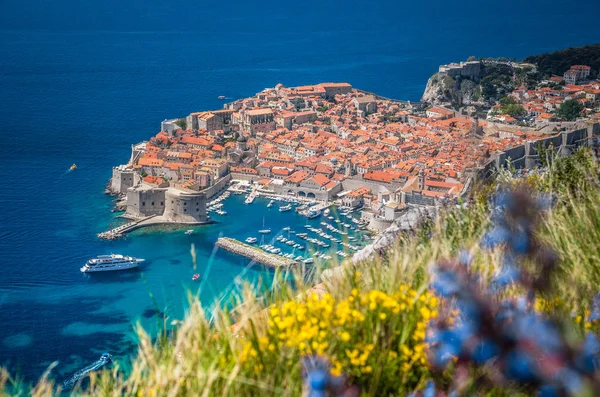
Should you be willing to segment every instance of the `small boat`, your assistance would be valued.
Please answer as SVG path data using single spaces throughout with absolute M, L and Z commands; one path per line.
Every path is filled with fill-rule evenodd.
M 271 201 L 267 204 L 267 208 L 269 208 L 273 206 L 274 202 L 274 200 L 269 200 Z
M 199 279 L 200 278 L 200 274 L 197 273 L 192 276 L 192 280 L 195 281 Z
M 290 211 L 292 208 L 291 204 L 287 204 L 289 205 L 281 206 L 279 207 L 279 211 L 282 212 Z
M 84 368 L 78 371 L 68 380 L 63 383 L 64 389 L 69 389 L 73 387 L 78 381 L 86 376 L 91 372 L 96 371 L 103 367 L 103 366 L 108 364 L 112 362 L 112 356 L 108 353 L 103 353 L 100 358 L 100 359 Z
M 283 230 L 286 231 L 290 231 L 291 228 L 288 226 L 289 227 L 284 227 Z
M 265 220 L 263 216 L 263 229 L 259 230 L 258 232 L 261 234 L 267 234 L 271 233 L 271 229 L 269 228 L 265 228 Z
M 308 264 L 310 264 L 314 263 L 314 259 L 313 258 L 310 258 L 303 260 L 303 263 Z
M 327 215 L 325 216 L 329 215 L 330 211 L 330 209 L 328 208 L 326 209 L 325 209 L 323 213 L 325 214 L 323 215 Z
M 74 163 L 70 166 L 69 171 L 69 172 L 75 170 L 77 167 L 75 163 Z
M 247 243 L 252 244 L 257 242 L 257 238 L 253 237 L 249 237 L 245 240 L 246 242 Z
M 321 211 L 319 210 L 315 211 L 311 210 L 311 212 L 310 210 L 306 216 L 308 219 L 312 219 L 317 217 L 321 215 Z
M 221 100 L 225 100 L 227 98 L 223 95 L 221 95 L 217 97 L 219 98 L 217 99 Z
M 194 230 L 193 232 L 193 229 L 188 229 L 190 230 L 186 230 L 185 233 L 186 235 L 190 235 L 193 234 Z

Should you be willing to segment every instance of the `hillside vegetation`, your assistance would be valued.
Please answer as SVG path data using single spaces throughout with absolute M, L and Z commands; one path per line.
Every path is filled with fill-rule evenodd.
M 415 390 L 422 390 L 433 375 L 428 362 L 426 338 L 428 322 L 440 315 L 440 300 L 430 289 L 429 268 L 431 264 L 456 255 L 463 249 L 470 250 L 474 268 L 481 270 L 486 280 L 502 267 L 498 250 L 486 250 L 478 243 L 490 221 L 489 198 L 496 189 L 495 184 L 479 186 L 468 202 L 445 210 L 439 218 L 426 225 L 413 235 L 400 237 L 395 246 L 371 260 L 328 273 L 327 280 L 315 289 L 299 280 L 293 288 L 280 277 L 269 289 L 268 299 L 256 291 L 265 287 L 247 287 L 242 295 L 233 298 L 232 309 L 214 313 L 211 321 L 197 298 L 191 297 L 191 309 L 184 320 L 165 319 L 165 323 L 173 323 L 174 330 L 153 340 L 139 328 L 139 347 L 129 375 L 121 374 L 118 364 L 91 377 L 84 390 L 77 388 L 74 392 L 84 395 L 122 396 L 222 396 L 302 395 L 304 356 L 321 356 L 328 363 L 332 376 L 344 375 L 348 395 L 404 395 Z M 553 160 L 548 172 L 533 173 L 526 178 L 514 179 L 508 171 L 500 174 L 496 183 L 520 185 L 556 195 L 557 203 L 542 220 L 538 229 L 539 239 L 554 249 L 560 257 L 559 271 L 552 275 L 543 302 L 560 302 L 564 321 L 572 325 L 571 339 L 580 340 L 586 330 L 597 326 L 570 315 L 587 311 L 600 283 L 600 256 L 597 251 L 600 238 L 600 211 L 598 167 L 589 150 L 582 150 L 570 157 Z M 44 378 L 30 390 L 10 377 L 5 371 L 0 374 L 0 395 L 58 395 L 60 389 L 48 378 Z M 502 390 L 489 386 L 491 395 L 533 395 L 533 389 L 507 384 Z M 476 381 L 482 373 L 475 369 L 468 375 L 472 380 L 467 393 L 485 389 Z M 451 368 L 434 376 L 439 384 L 448 384 L 454 376 Z M 232 331 L 233 322 L 239 325 Z
M 570 48 L 554 52 L 527 57 L 523 61 L 527 63 L 538 64 L 538 71 L 543 75 L 547 77 L 553 75 L 558 75 L 562 76 L 573 65 L 586 65 L 591 67 L 591 77 L 596 78 L 600 69 L 600 43 L 596 44 Z

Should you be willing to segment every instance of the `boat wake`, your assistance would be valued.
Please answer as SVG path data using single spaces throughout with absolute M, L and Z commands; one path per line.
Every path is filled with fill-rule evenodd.
M 72 388 L 78 381 L 86 376 L 91 372 L 98 370 L 103 367 L 103 366 L 112 362 L 112 356 L 108 353 L 103 353 L 101 357 L 97 361 L 82 369 L 78 371 L 68 380 L 63 383 L 63 387 L 66 389 Z

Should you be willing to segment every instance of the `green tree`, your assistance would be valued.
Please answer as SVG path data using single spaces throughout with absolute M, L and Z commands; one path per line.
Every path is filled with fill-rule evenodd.
M 575 120 L 581 113 L 583 109 L 583 105 L 580 104 L 577 100 L 573 99 L 568 99 L 563 102 L 560 107 L 557 113 L 559 117 L 560 117 L 566 120 Z
M 505 96 L 501 98 L 500 97 L 499 103 L 503 106 L 507 106 L 512 104 L 516 104 L 518 103 L 516 99 L 513 97 L 509 96 Z
M 187 129 L 187 122 L 185 118 L 180 118 L 174 123 L 182 129 L 185 130 Z
M 522 105 L 518 104 L 511 104 L 507 105 L 502 108 L 503 113 L 508 114 L 513 117 L 516 118 L 524 116 L 526 113 L 526 111 Z

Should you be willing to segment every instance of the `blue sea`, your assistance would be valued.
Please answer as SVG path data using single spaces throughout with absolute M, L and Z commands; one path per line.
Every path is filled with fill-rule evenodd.
M 114 223 L 111 198 L 103 194 L 112 166 L 127 162 L 131 145 L 157 133 L 162 119 L 185 116 L 193 111 L 221 108 L 220 94 L 232 99 L 247 96 L 278 83 L 290 86 L 328 81 L 346 81 L 357 87 L 393 98 L 419 100 L 428 77 L 443 63 L 464 60 L 470 55 L 520 58 L 533 54 L 600 41 L 597 19 L 600 9 L 597 0 L 581 0 L 575 8 L 569 0 L 488 2 L 471 0 L 452 3 L 436 0 L 425 2 L 385 1 L 304 2 L 298 3 L 251 1 L 208 2 L 85 0 L 3 0 L 0 4 L 0 157 L 2 165 L 0 203 L 0 363 L 27 381 L 35 381 L 51 362 L 60 362 L 52 374 L 59 380 L 98 358 L 106 350 L 125 361 L 135 343 L 134 326 L 139 320 L 146 329 L 155 330 L 154 303 L 172 319 L 184 316 L 188 290 L 198 294 L 207 308 L 241 281 L 269 280 L 273 273 L 238 257 L 221 251 L 214 252 L 214 243 L 219 236 L 242 238 L 256 234 L 263 221 L 275 231 L 287 226 L 299 230 L 307 221 L 292 212 L 283 214 L 266 208 L 265 200 L 246 206 L 234 195 L 225 204 L 228 215 L 188 236 L 181 230 L 144 230 L 118 241 L 100 241 L 94 236 Z M 147 258 L 142 270 L 94 277 L 82 275 L 78 269 L 91 256 L 113 252 Z M 196 246 L 199 270 L 206 282 L 192 283 L 190 243 Z M 79 167 L 73 172 L 65 172 L 73 162 Z

